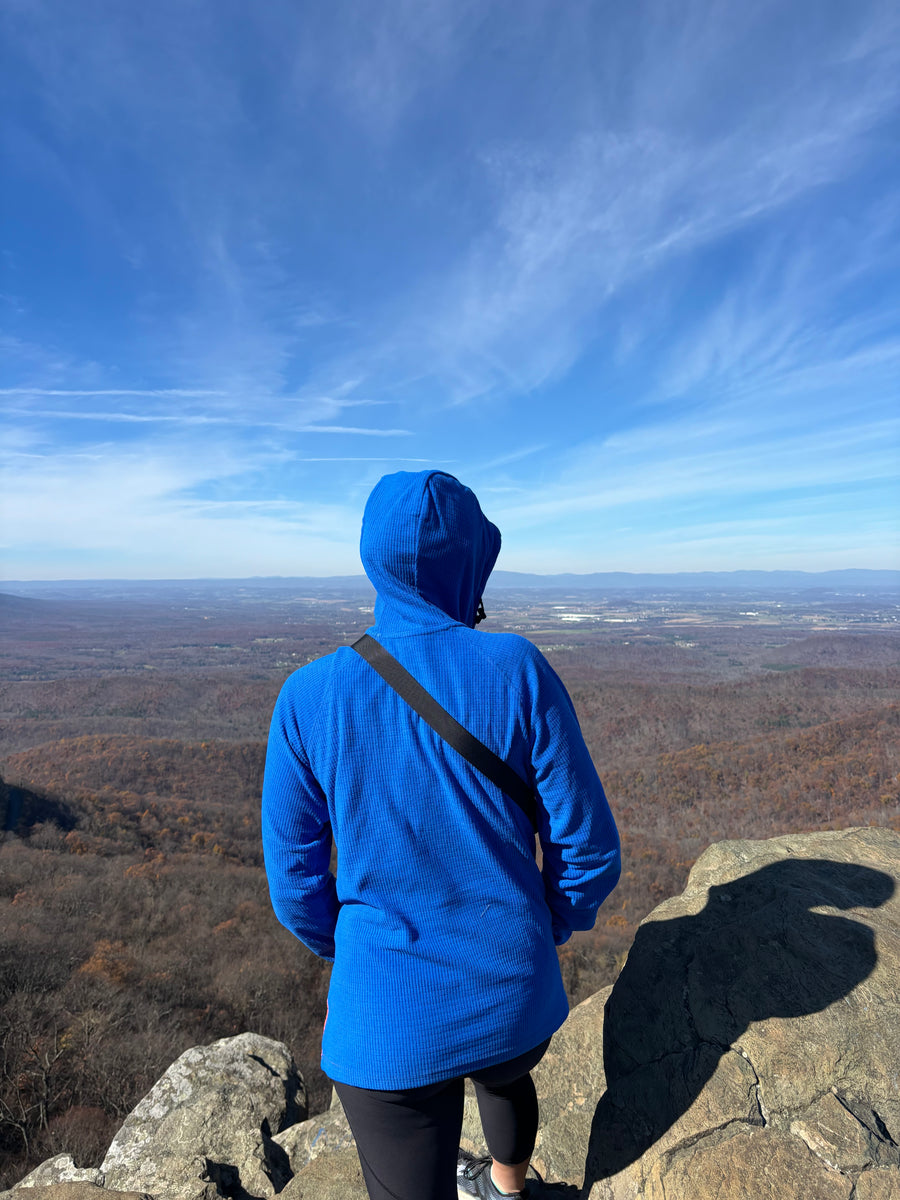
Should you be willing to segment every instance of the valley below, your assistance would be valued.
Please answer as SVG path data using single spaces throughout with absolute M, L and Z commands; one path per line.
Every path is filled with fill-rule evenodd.
M 118 1125 L 175 1057 L 190 1046 L 249 1030 L 286 1042 L 305 1076 L 313 1112 L 327 1107 L 331 1087 L 317 1066 L 329 969 L 279 926 L 269 906 L 260 845 L 259 804 L 268 720 L 280 686 L 290 671 L 357 638 L 372 621 L 373 595 L 363 579 L 323 581 L 203 581 L 165 584 L 19 585 L 0 596 L 0 830 L 0 1190 L 50 1154 L 69 1153 L 86 1166 L 98 1162 Z M 692 863 L 711 842 L 862 825 L 900 828 L 900 596 L 891 591 L 538 588 L 505 586 L 487 593 L 485 631 L 510 630 L 535 641 L 567 685 L 623 838 L 623 877 L 590 932 L 576 935 L 559 953 L 569 997 L 574 1004 L 617 978 L 640 920 L 661 900 L 682 890 Z

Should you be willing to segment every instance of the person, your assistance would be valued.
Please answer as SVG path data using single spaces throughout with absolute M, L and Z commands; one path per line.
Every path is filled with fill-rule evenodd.
M 333 963 L 321 1059 L 348 1116 L 371 1200 L 438 1200 L 523 1194 L 538 1123 L 536 1092 L 529 1074 L 569 1012 L 556 950 L 576 930 L 589 930 L 620 872 L 617 830 L 564 686 L 536 647 L 518 634 L 475 631 L 484 589 L 499 552 L 501 537 L 470 490 L 444 471 L 387 474 L 375 487 L 365 507 L 360 547 L 363 566 L 378 595 L 370 634 L 462 725 L 518 773 L 535 791 L 542 865 L 536 859 L 535 832 L 525 812 L 431 729 L 358 653 L 346 646 L 301 668 L 287 680 L 275 705 L 267 751 L 262 804 L 264 858 L 276 917 L 315 953 Z M 466 1076 L 473 1078 L 490 1160 L 473 1160 L 459 1151 Z M 329 869 L 333 841 L 337 873 Z

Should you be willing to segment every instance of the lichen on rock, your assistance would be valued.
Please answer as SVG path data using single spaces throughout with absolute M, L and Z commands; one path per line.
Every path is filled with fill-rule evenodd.
M 292 1175 L 286 1154 L 272 1136 L 306 1116 L 306 1089 L 285 1045 L 257 1034 L 246 1033 L 184 1052 L 128 1117 L 114 1139 L 101 1166 L 107 1187 L 138 1190 L 181 1200 L 211 1200 L 218 1195 L 269 1198 L 281 1190 Z

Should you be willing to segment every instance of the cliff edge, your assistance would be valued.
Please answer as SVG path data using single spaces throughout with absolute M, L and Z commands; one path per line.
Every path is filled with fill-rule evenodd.
M 534 1192 L 593 1200 L 786 1200 L 900 1200 L 900 834 L 888 830 L 855 829 L 712 845 L 696 863 L 683 893 L 657 907 L 640 926 L 618 982 L 576 1007 L 534 1074 L 541 1106 L 541 1127 L 533 1164 L 547 1182 Z M 182 1054 L 125 1122 L 99 1168 L 76 1168 L 65 1155 L 42 1164 L 0 1200 L 26 1200 L 17 1193 L 36 1188 L 33 1200 L 109 1200 L 121 1194 L 208 1200 L 224 1195 L 240 1200 L 366 1200 L 352 1139 L 340 1106 L 305 1120 L 303 1084 L 282 1045 L 251 1033 Z M 462 1138 L 467 1149 L 484 1152 L 474 1102 L 468 1099 Z

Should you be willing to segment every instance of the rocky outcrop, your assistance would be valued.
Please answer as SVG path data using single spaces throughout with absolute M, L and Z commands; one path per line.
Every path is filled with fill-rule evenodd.
M 280 1191 L 291 1176 L 287 1156 L 272 1136 L 306 1116 L 305 1086 L 285 1046 L 250 1032 L 183 1053 L 123 1123 L 100 1168 L 105 1188 L 132 1190 L 183 1200 L 211 1200 L 219 1194 L 241 1197 L 269 1197 Z
M 877 830 L 855 830 L 713 845 L 694 866 L 684 893 L 658 907 L 642 924 L 618 982 L 577 1007 L 534 1072 L 541 1108 L 541 1125 L 534 1162 L 545 1179 L 569 1184 L 591 1200 L 746 1200 L 746 1196 L 900 1200 L 900 889 L 900 834 Z M 351 1150 L 300 1169 L 284 1196 L 364 1200 L 365 1193 Z M 468 1102 L 462 1145 L 476 1153 L 485 1153 L 475 1106 Z
M 696 1200 L 756 1197 L 885 1197 L 900 1200 L 900 861 L 900 835 L 884 830 L 853 830 L 712 845 L 695 864 L 683 894 L 660 905 L 641 925 L 618 982 L 576 1007 L 534 1073 L 542 1119 L 534 1161 L 544 1177 L 583 1186 L 584 1200 Z M 475 1122 L 466 1130 L 477 1152 L 483 1152 Z
M 564 1104 L 577 1106 L 585 1093 L 590 1114 L 583 1192 L 594 1200 L 706 1200 L 756 1196 L 856 1197 L 882 1194 L 900 1199 L 900 947 L 900 835 L 888 831 L 854 830 L 712 845 L 696 864 L 683 894 L 659 906 L 641 925 L 623 971 L 595 1018 L 593 1068 L 568 1075 L 568 1088 L 544 1097 L 545 1123 L 539 1157 Z M 575 1178 L 573 1161 L 557 1166 Z M 557 1137 L 548 1155 L 555 1164 Z M 578 1012 L 572 1034 L 586 1017 Z M 595 1070 L 602 1056 L 603 1078 Z
M 697 861 L 683 894 L 662 904 L 642 923 L 618 982 L 576 1008 L 534 1073 L 542 1121 L 534 1162 L 555 1195 L 593 1200 L 786 1200 L 900 1200 L 900 833 L 866 829 L 714 845 Z M 338 1102 L 326 1113 L 304 1120 L 302 1086 L 283 1046 L 249 1034 L 184 1054 L 125 1122 L 95 1179 L 106 1186 L 189 1200 L 283 1196 L 285 1200 L 366 1200 L 350 1129 Z M 19 1184 L 39 1189 L 31 1200 L 103 1200 L 110 1195 L 88 1182 L 45 1182 L 75 1178 L 72 1163 L 54 1159 Z M 462 1143 L 467 1150 L 484 1153 L 476 1104 L 468 1094 Z

